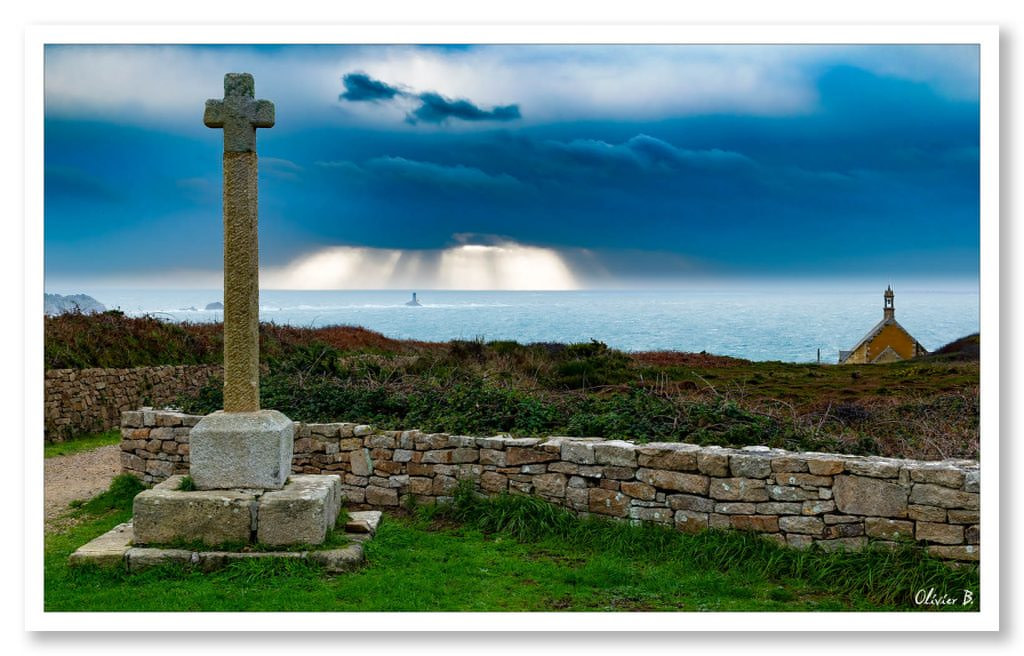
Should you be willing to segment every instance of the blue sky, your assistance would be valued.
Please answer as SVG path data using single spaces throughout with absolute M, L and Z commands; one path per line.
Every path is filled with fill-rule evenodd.
M 57 46 L 46 51 L 45 254 L 46 283 L 218 287 L 221 261 L 220 133 L 202 125 L 204 100 L 221 96 L 224 72 L 249 71 L 256 77 L 256 95 L 276 104 L 277 125 L 259 132 L 261 282 L 275 288 L 563 288 L 671 285 L 730 278 L 976 279 L 979 262 L 979 153 L 978 49 L 970 46 L 764 46 Z

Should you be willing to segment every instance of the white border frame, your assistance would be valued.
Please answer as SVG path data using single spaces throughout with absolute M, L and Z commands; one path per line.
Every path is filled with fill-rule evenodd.
M 731 631 L 998 630 L 999 626 L 999 262 L 999 34 L 997 26 L 789 25 L 375 25 L 321 26 L 213 26 L 208 25 L 30 26 L 25 33 L 25 355 L 25 476 L 27 504 L 25 514 L 25 626 L 27 630 L 142 631 L 174 629 L 266 631 L 291 630 L 430 631 L 472 630 L 589 631 Z M 979 613 L 542 613 L 403 613 L 399 622 L 393 613 L 344 613 L 344 623 L 327 624 L 323 613 L 54 613 L 43 612 L 42 454 L 31 437 L 43 432 L 43 350 L 41 329 L 43 282 L 43 45 L 60 43 L 127 44 L 163 43 L 172 44 L 300 44 L 304 43 L 421 44 L 454 43 L 491 44 L 593 43 L 740 44 L 978 44 L 980 48 L 980 229 L 981 233 L 980 312 L 985 341 L 981 354 L 982 530 L 981 598 L 984 606 Z

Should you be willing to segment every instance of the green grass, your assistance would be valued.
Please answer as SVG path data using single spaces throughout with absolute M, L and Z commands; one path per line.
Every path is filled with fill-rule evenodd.
M 669 530 L 596 520 L 580 521 L 558 509 L 528 497 L 500 497 L 488 503 L 463 493 L 452 507 L 430 506 L 403 517 L 389 515 L 366 547 L 367 566 L 356 572 L 330 578 L 314 565 L 286 560 L 240 562 L 210 575 L 173 567 L 157 568 L 135 575 L 89 567 L 69 569 L 65 560 L 73 549 L 130 517 L 123 495 L 86 523 L 46 538 L 45 606 L 47 611 L 222 611 L 261 610 L 291 611 L 550 611 L 599 610 L 754 611 L 935 610 L 913 606 L 912 597 L 917 587 L 935 587 L 939 593 L 971 589 L 978 599 L 977 567 L 951 568 L 910 549 L 852 554 L 786 550 L 750 534 L 711 532 L 690 536 Z
M 105 446 L 119 444 L 121 437 L 120 430 L 115 429 L 109 431 L 78 437 L 62 442 L 45 443 L 44 448 L 44 458 L 68 455 L 89 451 Z

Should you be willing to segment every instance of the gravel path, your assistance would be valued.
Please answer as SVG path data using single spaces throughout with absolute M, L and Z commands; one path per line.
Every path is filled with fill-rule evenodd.
M 46 530 L 50 531 L 71 525 L 73 521 L 65 517 L 70 502 L 79 499 L 88 499 L 107 489 L 111 480 L 120 472 L 120 445 L 109 445 L 90 451 L 70 455 L 53 457 L 44 460 L 44 498 Z

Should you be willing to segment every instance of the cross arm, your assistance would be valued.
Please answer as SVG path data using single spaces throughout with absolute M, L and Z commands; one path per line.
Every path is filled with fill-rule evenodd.
M 206 101 L 204 116 L 204 123 L 207 127 L 216 128 L 220 128 L 224 126 L 225 119 L 224 102 L 221 100 L 211 99 Z
M 259 100 L 254 102 L 252 117 L 252 125 L 257 128 L 270 128 L 274 126 L 275 122 L 275 109 L 274 105 L 271 101 L 263 100 Z

